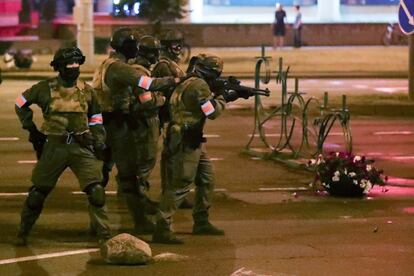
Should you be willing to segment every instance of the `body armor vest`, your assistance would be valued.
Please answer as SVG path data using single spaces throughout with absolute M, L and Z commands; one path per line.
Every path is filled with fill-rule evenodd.
M 46 134 L 61 135 L 69 133 L 80 134 L 88 130 L 88 119 L 87 115 L 88 111 L 88 104 L 91 100 L 92 95 L 85 89 L 85 83 L 81 80 L 77 80 L 76 86 L 67 88 L 59 85 L 57 79 L 53 79 L 49 81 L 50 95 L 50 101 L 46 111 L 44 114 L 44 122 L 42 126 L 42 132 Z

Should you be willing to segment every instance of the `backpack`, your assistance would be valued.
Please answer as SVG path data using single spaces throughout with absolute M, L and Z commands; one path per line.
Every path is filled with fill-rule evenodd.
M 113 102 L 110 91 L 109 87 L 105 84 L 105 80 L 104 82 L 106 72 L 110 65 L 117 61 L 117 59 L 112 58 L 108 58 L 100 64 L 100 66 L 95 70 L 92 82 L 92 86 L 96 92 L 98 99 L 99 104 L 102 112 L 112 112 L 113 110 Z

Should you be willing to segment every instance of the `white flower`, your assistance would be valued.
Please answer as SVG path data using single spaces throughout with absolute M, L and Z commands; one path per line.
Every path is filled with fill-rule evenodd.
M 340 176 L 340 172 L 339 171 L 335 171 L 334 174 L 335 177 L 339 177 Z
M 345 176 L 347 173 L 347 169 L 345 167 L 344 172 Z
M 332 177 L 332 181 L 337 182 L 341 179 L 337 176 L 333 176 L 335 177 Z
M 359 156 L 355 156 L 353 160 L 354 163 L 361 160 L 361 157 Z
M 337 158 L 339 156 L 339 152 L 337 152 L 335 154 Z
M 367 171 L 371 171 L 372 170 L 372 166 L 368 164 L 367 166 L 366 164 L 366 169 Z
M 353 183 L 356 185 L 358 185 L 358 180 L 353 180 Z
M 352 178 L 356 176 L 356 173 L 354 172 L 350 172 L 349 171 L 348 176 Z

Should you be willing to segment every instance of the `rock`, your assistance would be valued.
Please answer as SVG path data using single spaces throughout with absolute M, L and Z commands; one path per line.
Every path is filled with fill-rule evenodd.
M 184 261 L 190 259 L 189 256 L 183 255 L 167 252 L 156 255 L 154 258 L 153 258 L 155 262 L 165 262 L 163 261 L 169 262 L 167 261 L 173 262 Z
M 112 264 L 127 265 L 139 265 L 146 264 L 152 260 L 152 252 L 150 246 L 145 242 L 131 235 L 126 233 L 122 233 L 108 240 L 101 248 L 101 255 L 104 259 L 106 263 Z

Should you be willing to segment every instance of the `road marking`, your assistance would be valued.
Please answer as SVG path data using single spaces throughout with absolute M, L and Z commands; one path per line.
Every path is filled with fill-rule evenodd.
M 379 132 L 375 132 L 372 134 L 377 135 L 411 135 L 414 133 L 411 131 L 381 131 Z
M 212 191 L 217 192 L 225 192 L 228 190 L 224 188 L 216 188 Z M 189 190 L 191 191 L 189 192 L 193 192 L 196 190 L 193 188 Z
M 353 85 L 354 88 L 359 89 L 364 89 L 368 88 L 368 85 L 361 84 L 360 84 Z
M 224 158 L 209 158 L 210 161 L 220 161 L 224 160 Z
M 298 191 L 296 190 L 305 191 L 309 189 L 305 187 L 283 187 L 281 188 L 260 188 L 257 190 L 262 191 L 266 191 L 264 192 L 271 191 Z
M 265 137 L 280 137 L 280 134 L 276 133 L 271 133 L 267 134 L 264 134 Z M 253 136 L 255 137 L 260 137 L 260 134 L 254 134 Z M 251 137 L 252 137 L 252 135 L 253 134 L 249 134 L 246 136 Z
M 206 135 L 202 135 L 206 138 L 218 138 L 221 136 L 217 134 L 204 134 Z
M 375 90 L 379 92 L 387 93 L 390 94 L 398 92 L 407 92 L 407 87 L 378 87 L 373 90 Z
M 116 195 L 117 193 L 117 191 L 105 191 L 105 194 L 108 195 Z M 80 191 L 75 191 L 71 192 L 72 194 L 77 195 L 81 195 L 85 194 L 84 192 Z
M 17 141 L 20 139 L 17 137 L 0 137 L 0 141 Z
M 342 81 L 329 81 L 328 83 L 335 86 L 339 86 L 344 84 L 344 82 Z
M 399 161 L 414 160 L 414 156 L 384 156 L 383 158 L 385 159 Z
M 21 257 L 17 258 L 7 259 L 0 260 L 0 265 L 15 263 L 36 260 L 66 256 L 81 254 L 97 252 L 100 250 L 97 248 L 93 248 L 91 249 L 85 249 L 69 251 L 66 251 L 54 253 L 43 254 L 31 256 Z
M 342 132 L 329 132 L 328 135 L 331 136 L 342 136 L 345 134 Z
M 36 164 L 37 162 L 37 160 L 20 160 L 16 162 L 19 164 Z
M 19 193 L 0 193 L 0 196 L 6 197 L 11 196 L 27 196 L 28 194 L 28 192 L 23 192 Z

